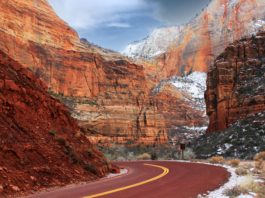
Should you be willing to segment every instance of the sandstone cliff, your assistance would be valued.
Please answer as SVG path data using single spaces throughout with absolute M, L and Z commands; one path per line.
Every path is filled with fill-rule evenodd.
M 165 81 L 169 81 L 177 76 L 185 76 L 196 71 L 207 72 L 211 64 L 213 64 L 214 60 L 231 42 L 253 34 L 265 28 L 265 1 L 259 0 L 212 0 L 206 8 L 187 24 L 178 28 L 175 27 L 178 31 L 166 52 L 150 60 L 149 51 L 156 55 L 162 53 L 157 50 L 160 41 L 164 40 L 164 36 L 159 37 L 159 34 L 155 37 L 152 35 L 147 39 L 139 43 L 129 45 L 130 51 L 126 54 L 135 58 L 147 58 L 148 64 L 146 61 L 138 60 L 140 62 L 144 62 L 145 75 L 150 83 L 150 88 L 157 87 Z M 177 127 L 176 131 L 180 132 L 179 128 L 184 126 L 187 127 L 195 126 L 196 128 L 207 124 L 207 118 L 203 111 L 198 110 L 194 104 L 183 99 L 181 94 L 188 95 L 191 99 L 194 98 L 188 91 L 179 90 L 167 84 L 164 89 L 160 89 L 156 94 L 156 98 L 158 102 L 158 110 L 161 111 L 166 119 L 166 126 L 171 129 Z M 140 49 L 148 49 L 146 51 Z M 154 53 L 155 48 L 157 53 Z
M 91 144 L 78 126 L 78 122 L 69 115 L 68 109 L 57 100 L 48 95 L 46 86 L 28 69 L 23 68 L 20 64 L 10 58 L 5 54 L 0 51 L 0 154 L 0 198 L 6 195 L 16 194 L 33 190 L 63 185 L 76 182 L 91 180 L 103 176 L 112 169 L 111 165 L 107 162 L 104 156 Z
M 227 47 L 224 53 L 221 54 L 216 60 L 214 64 L 210 69 L 207 80 L 207 90 L 205 95 L 207 107 L 207 113 L 210 119 L 210 124 L 208 130 L 209 132 L 221 130 L 228 128 L 230 124 L 232 124 L 238 120 L 243 119 L 255 113 L 265 111 L 265 75 L 264 77 L 265 69 L 265 33 L 261 32 L 251 38 L 245 39 L 235 42 Z
M 163 116 L 157 112 L 157 108 L 148 94 L 149 93 L 148 84 L 145 78 L 143 67 L 132 63 L 117 53 L 98 48 L 80 40 L 74 30 L 73 30 L 57 16 L 49 5 L 46 0 L 41 0 L 37 1 L 27 0 L 22 1 L 18 0 L 11 1 L 5 0 L 0 2 L 0 48 L 15 60 L 22 64 L 25 68 L 29 68 L 48 85 L 51 94 L 60 99 L 71 108 L 74 117 L 79 119 L 81 123 L 89 132 L 94 134 L 92 141 L 97 142 L 103 140 L 109 142 L 121 142 L 132 141 L 149 144 L 166 142 L 167 138 Z
M 261 0 L 212 0 L 210 4 L 206 8 L 187 24 L 182 29 L 174 41 L 169 46 L 167 52 L 162 54 L 153 61 L 157 66 L 156 70 L 152 74 L 154 79 L 161 80 L 176 75 L 180 75 L 192 71 L 208 72 L 208 66 L 213 63 L 214 59 L 231 43 L 245 36 L 250 36 L 260 30 L 265 30 L 265 1 Z
M 226 48 L 222 54 L 218 56 L 214 63 L 209 70 L 207 80 L 207 90 L 205 94 L 207 109 L 207 113 L 210 119 L 210 123 L 208 129 L 208 133 L 202 136 L 193 143 L 195 152 L 197 157 L 208 158 L 212 156 L 221 155 L 225 157 L 248 159 L 252 160 L 256 153 L 264 151 L 265 147 L 265 141 L 264 137 L 265 133 L 265 66 L 265 32 L 261 32 L 256 35 L 251 37 L 242 39 L 231 44 Z

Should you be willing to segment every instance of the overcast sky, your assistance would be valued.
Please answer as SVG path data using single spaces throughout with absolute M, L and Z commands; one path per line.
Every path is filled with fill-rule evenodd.
M 139 40 L 147 36 L 154 28 L 171 25 L 179 25 L 187 22 L 199 12 L 202 8 L 206 6 L 209 0 L 49 0 L 49 1 L 59 16 L 67 22 L 79 33 L 80 37 L 85 38 L 90 41 L 103 47 L 120 51 L 129 43 L 136 40 Z

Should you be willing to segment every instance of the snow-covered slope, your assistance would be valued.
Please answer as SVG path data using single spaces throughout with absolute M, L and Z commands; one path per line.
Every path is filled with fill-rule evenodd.
M 170 107 L 173 111 L 173 113 L 168 110 L 166 110 L 165 116 L 169 119 L 176 120 L 172 124 L 169 131 L 169 138 L 171 143 L 182 141 L 180 142 L 188 142 L 199 137 L 204 134 L 207 128 L 208 122 L 206 111 L 206 107 L 204 97 L 204 93 L 206 89 L 206 73 L 200 72 L 194 72 L 190 74 L 182 77 L 176 76 L 170 78 L 162 81 L 154 88 L 152 92 L 154 96 L 158 96 L 161 94 L 166 93 L 164 97 L 157 98 L 159 102 L 162 100 L 162 102 L 172 97 Z M 158 105 L 158 109 L 161 109 L 160 105 Z
M 198 108 L 205 109 L 204 93 L 206 89 L 206 77 L 207 77 L 206 73 L 200 72 L 194 72 L 189 75 L 184 77 L 175 76 L 177 77 L 172 78 L 171 83 L 180 91 L 182 91 L 189 94 L 189 95 L 193 97 L 186 98 L 192 101 L 199 106 L 196 107 Z
M 206 90 L 206 82 L 207 74 L 203 72 L 194 72 L 186 76 L 181 77 L 179 76 L 175 76 L 167 80 L 164 80 L 160 82 L 158 86 L 157 86 L 153 89 L 153 93 L 158 93 L 164 85 L 169 83 L 175 86 L 178 91 L 182 92 L 183 95 L 187 101 L 191 102 L 192 103 L 195 109 L 203 110 L 207 109 L 206 108 L 204 97 L 204 93 Z
M 265 127 L 264 123 L 265 117 L 265 112 L 260 112 L 262 113 L 253 114 L 246 119 L 240 120 L 230 126 L 229 128 L 219 132 L 220 133 L 211 133 L 203 136 L 194 142 L 194 148 L 197 157 L 202 158 L 208 158 L 212 156 L 221 155 L 225 157 L 245 159 L 253 159 L 255 154 L 265 150 Z
M 177 27 L 173 27 L 159 28 L 154 30 L 147 38 L 140 41 L 137 41 L 130 44 L 124 49 L 121 53 L 129 57 L 134 58 L 143 58 L 147 59 L 152 58 L 156 56 L 165 52 L 170 45 L 180 33 L 181 29 L 182 31 L 182 26 L 175 26 Z

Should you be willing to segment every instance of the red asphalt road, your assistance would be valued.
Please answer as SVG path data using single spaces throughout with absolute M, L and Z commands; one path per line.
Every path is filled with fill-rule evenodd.
M 73 187 L 67 187 L 53 191 L 30 196 L 30 198 L 79 198 L 96 194 L 112 190 L 130 185 L 150 179 L 159 175 L 164 171 L 158 167 L 145 166 L 144 163 L 157 165 L 165 167 L 169 169 L 169 173 L 163 177 L 155 181 L 129 189 L 102 196 L 108 198 L 196 198 L 199 194 L 203 194 L 216 189 L 225 183 L 229 177 L 229 173 L 224 168 L 220 167 L 201 164 L 176 162 L 160 161 L 150 161 L 146 162 L 132 162 L 116 163 L 116 164 L 129 170 L 128 173 L 112 178 L 105 178 L 97 181 L 82 185 L 77 185 Z

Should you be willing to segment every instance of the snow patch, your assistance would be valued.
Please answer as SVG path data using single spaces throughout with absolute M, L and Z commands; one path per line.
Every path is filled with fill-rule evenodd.
M 191 127 L 187 126 L 182 127 L 188 130 L 195 131 L 203 131 L 207 130 L 207 126 L 199 127 L 194 127 L 196 126 Z M 178 127 L 177 126 L 177 128 L 178 128 Z
M 265 21 L 263 20 L 258 20 L 254 22 L 254 26 L 257 28 L 261 28 L 261 27 L 265 26 Z
M 177 76 L 172 78 L 170 81 L 178 90 L 184 92 L 184 93 L 188 93 L 191 97 L 186 97 L 186 100 L 193 102 L 195 104 L 194 107 L 198 109 L 202 110 L 206 109 L 206 107 L 204 99 L 204 93 L 206 90 L 206 82 L 207 74 L 202 72 L 194 72 L 189 75 L 182 77 Z
M 253 198 L 253 196 L 249 195 L 241 195 L 237 196 L 237 198 Z
M 191 95 L 194 97 L 192 98 L 204 99 L 204 93 L 206 89 L 206 77 L 207 77 L 206 73 L 198 72 L 193 72 L 193 73 L 187 76 L 183 77 L 176 77 L 176 78 L 172 80 L 172 84 L 177 88 L 181 90 L 183 90 L 187 92 Z
M 120 169 L 120 173 L 116 174 L 112 173 L 108 174 L 107 177 L 108 178 L 116 177 L 121 175 L 129 173 L 128 172 L 128 170 L 126 169 Z

